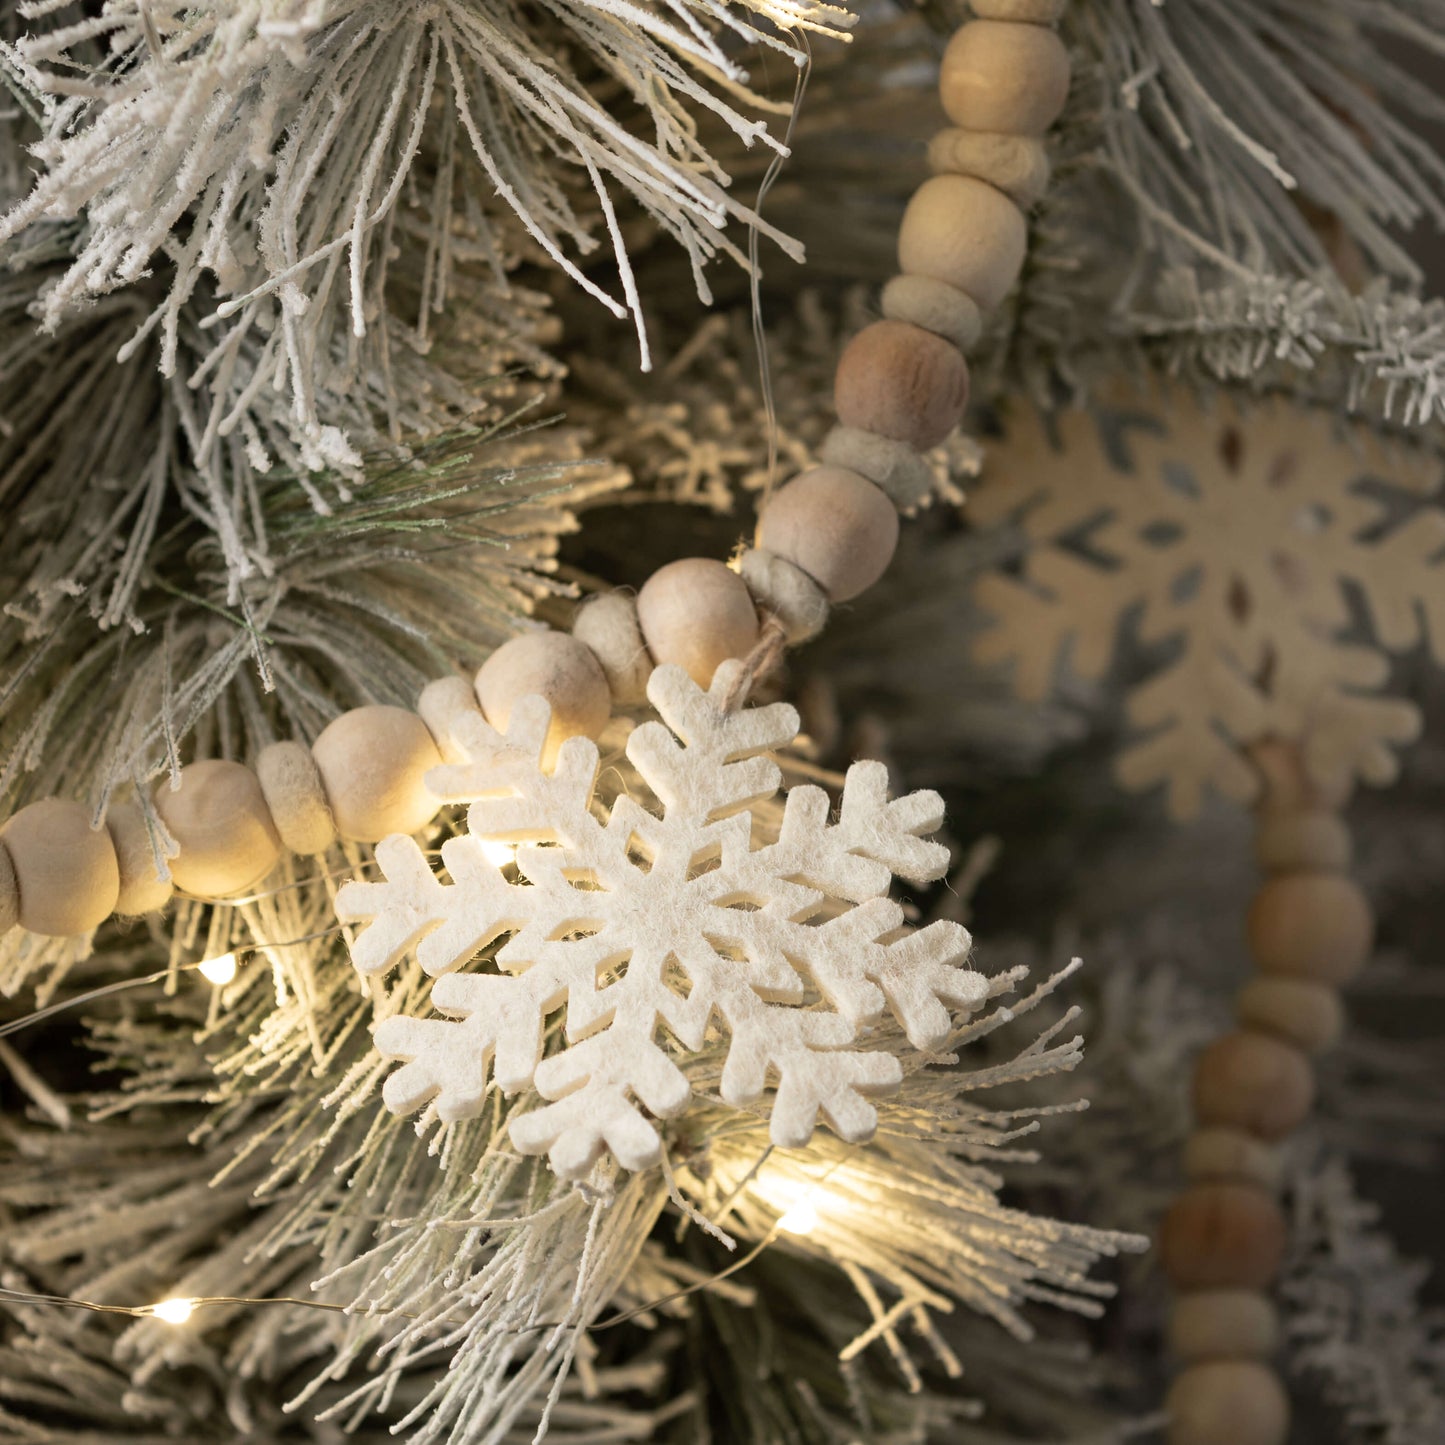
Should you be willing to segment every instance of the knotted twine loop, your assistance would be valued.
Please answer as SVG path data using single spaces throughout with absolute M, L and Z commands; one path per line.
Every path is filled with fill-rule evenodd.
M 776 614 L 766 614 L 758 641 L 744 659 L 723 700 L 723 710 L 731 714 L 745 703 L 755 682 L 779 664 L 786 647 L 787 629 Z

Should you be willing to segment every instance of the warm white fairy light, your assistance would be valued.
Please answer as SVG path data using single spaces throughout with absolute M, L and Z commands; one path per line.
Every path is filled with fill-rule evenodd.
M 482 852 L 489 862 L 500 868 L 504 867 L 515 862 L 516 856 L 516 849 L 514 845 L 493 839 L 481 839 Z
M 794 1235 L 805 1236 L 811 1234 L 818 1224 L 819 1216 L 816 1208 L 810 1199 L 804 1198 L 790 1207 L 778 1220 L 778 1229 Z
M 199 966 L 200 974 L 215 986 L 223 986 L 233 982 L 237 974 L 238 963 L 235 952 L 229 952 L 202 961 Z
M 182 1325 L 190 1319 L 193 1311 L 194 1301 L 188 1298 L 174 1297 L 162 1301 L 154 1305 L 151 1310 L 152 1315 L 166 1323 L 175 1326 Z

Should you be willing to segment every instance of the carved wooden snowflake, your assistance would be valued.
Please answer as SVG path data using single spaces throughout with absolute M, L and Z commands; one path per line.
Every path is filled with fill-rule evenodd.
M 658 1163 L 661 1140 L 652 1120 L 677 1116 L 691 1097 L 679 1057 L 699 1050 L 714 1027 L 727 1035 L 720 1094 L 732 1106 L 752 1105 L 772 1086 L 771 1138 L 789 1148 L 807 1143 L 820 1113 L 845 1140 L 864 1141 L 877 1126 L 871 1096 L 897 1088 L 903 1072 L 894 1054 L 857 1047 L 887 1006 L 918 1050 L 937 1050 L 954 1026 L 950 1009 L 973 1010 L 987 999 L 987 979 L 966 967 L 970 935 L 954 922 L 908 930 L 901 906 L 887 896 L 894 874 L 919 883 L 943 876 L 948 851 L 926 838 L 943 820 L 938 795 L 921 791 L 889 802 L 884 766 L 863 761 L 849 771 L 836 820 L 824 790 L 808 785 L 790 790 L 776 840 L 762 842 L 754 809 L 780 789 L 780 769 L 765 753 L 794 739 L 800 720 L 787 704 L 729 712 L 722 706 L 734 667 L 725 665 L 706 694 L 675 666 L 655 669 L 648 694 L 662 718 L 633 731 L 626 752 L 658 800 L 656 813 L 623 795 L 607 811 L 595 802 L 599 749 L 585 738 L 567 740 L 549 773 L 541 763 L 550 714 L 540 698 L 517 704 L 505 737 L 474 716 L 459 722 L 453 736 L 470 761 L 433 771 L 428 780 L 443 798 L 468 802 L 468 833 L 443 844 L 444 881 L 411 838 L 391 836 L 376 848 L 385 881 L 347 883 L 336 900 L 342 921 L 370 921 L 353 942 L 353 962 L 364 975 L 390 968 L 410 949 L 435 983 L 430 997 L 441 1018 L 390 1017 L 375 1029 L 379 1050 L 406 1063 L 384 1085 L 386 1105 L 402 1113 L 432 1102 L 444 1122 L 478 1114 L 493 1081 L 507 1094 L 534 1089 L 545 1103 L 512 1115 L 511 1139 L 524 1153 L 548 1153 L 559 1176 L 580 1179 L 607 1149 L 629 1170 Z M 566 1007 L 560 1047 L 544 1052 L 549 1016 Z M 494 860 L 497 841 L 518 844 L 514 870 Z
M 1167 646 L 1167 658 L 1127 695 L 1126 714 L 1139 734 L 1118 759 L 1119 780 L 1131 790 L 1164 784 L 1175 816 L 1196 812 L 1206 784 L 1242 801 L 1253 800 L 1258 778 L 1241 754 L 1267 736 L 1300 742 L 1314 778 L 1326 788 L 1391 781 L 1398 768 L 1393 748 L 1415 738 L 1420 720 L 1412 704 L 1383 694 L 1390 672 L 1389 655 L 1428 641 L 1445 664 L 1445 511 L 1431 501 L 1440 485 L 1440 467 L 1321 414 L 1274 400 L 1242 412 L 1223 402 L 1209 411 L 1178 387 L 1149 403 L 1148 425 L 1123 427 L 1116 457 L 1094 416 L 1073 410 L 1050 420 L 1022 405 L 969 500 L 969 514 L 984 525 L 1018 522 L 1027 549 L 1018 570 L 986 573 L 975 594 L 993 622 L 974 644 L 979 660 L 1013 662 L 1016 691 L 1029 700 L 1047 696 L 1065 656 L 1076 675 L 1097 679 L 1110 665 L 1123 627 L 1133 620 L 1142 644 Z M 1117 422 L 1143 422 L 1138 401 Z

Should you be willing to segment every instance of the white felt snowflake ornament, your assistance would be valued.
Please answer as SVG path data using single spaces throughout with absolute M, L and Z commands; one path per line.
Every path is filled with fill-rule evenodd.
M 1397 767 L 1393 749 L 1415 737 L 1420 723 L 1412 703 L 1385 695 L 1390 654 L 1428 641 L 1445 664 L 1445 511 L 1437 504 L 1440 464 L 1329 417 L 1276 399 L 1241 410 L 1223 401 L 1208 410 L 1181 387 L 1155 397 L 1129 399 L 1113 418 L 1130 421 L 1119 456 L 1112 454 L 1095 416 L 1073 409 L 1046 422 L 1032 407 L 1019 405 L 969 502 L 969 514 L 982 525 L 1017 525 L 1026 548 L 1019 570 L 985 573 L 975 594 L 992 621 L 974 647 L 980 660 L 1013 662 L 1015 688 L 1026 700 L 1045 697 L 1064 658 L 1085 679 L 1103 675 L 1131 618 L 1142 643 L 1169 649 L 1127 696 L 1127 714 L 1137 733 L 1119 758 L 1119 780 L 1130 789 L 1164 784 L 1175 815 L 1193 814 L 1207 785 L 1242 801 L 1252 801 L 1259 781 L 1242 754 L 1264 738 L 1298 742 L 1316 782 L 1329 789 L 1390 781 Z
M 379 1050 L 405 1063 L 384 1086 L 386 1104 L 401 1113 L 432 1103 L 443 1122 L 476 1115 L 494 1083 L 508 1094 L 535 1089 L 541 1105 L 512 1114 L 513 1145 L 527 1153 L 548 1153 L 559 1176 L 581 1179 L 607 1149 L 628 1170 L 656 1165 L 662 1146 L 653 1120 L 676 1117 L 691 1098 L 679 1057 L 700 1050 L 712 1028 L 727 1035 L 720 1094 L 729 1105 L 752 1106 L 772 1086 L 771 1138 L 788 1148 L 808 1142 L 819 1114 L 847 1141 L 865 1141 L 877 1126 L 870 1097 L 897 1088 L 903 1069 L 893 1053 L 859 1046 L 886 1006 L 918 1050 L 939 1049 L 954 1026 L 951 1011 L 976 1009 L 988 997 L 987 979 L 966 967 L 970 935 L 951 921 L 912 931 L 888 893 L 894 874 L 917 883 L 942 877 L 948 851 L 925 837 L 943 821 L 940 798 L 923 791 L 889 802 L 883 765 L 864 761 L 849 770 L 837 819 L 822 788 L 791 789 L 776 840 L 762 841 L 754 808 L 777 793 L 782 775 L 767 753 L 797 736 L 799 716 L 786 704 L 730 712 L 724 705 L 736 665 L 728 664 L 705 693 L 675 666 L 655 669 L 648 694 L 662 718 L 632 732 L 626 753 L 661 805 L 656 814 L 624 795 L 606 813 L 595 801 L 599 749 L 582 737 L 565 741 L 550 772 L 542 764 L 549 717 L 546 702 L 532 697 L 515 706 L 505 737 L 470 715 L 453 732 L 469 762 L 436 770 L 428 780 L 443 798 L 468 802 L 468 832 L 443 844 L 444 881 L 410 837 L 388 837 L 376 849 L 385 882 L 349 882 L 336 901 L 342 921 L 370 923 L 355 939 L 352 961 L 364 975 L 388 969 L 411 949 L 434 983 L 431 1000 L 442 1018 L 390 1017 L 375 1029 Z M 514 879 L 487 848 L 498 840 L 517 845 Z M 545 1053 L 548 1017 L 566 1007 L 560 1047 Z

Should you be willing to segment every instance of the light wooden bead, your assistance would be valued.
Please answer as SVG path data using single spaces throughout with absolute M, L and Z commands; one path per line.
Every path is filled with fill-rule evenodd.
M 6 848 L 0 842 L 0 935 L 7 933 L 19 924 L 19 890 L 14 868 Z
M 1027 229 L 1022 212 L 1011 199 L 987 183 L 966 175 L 935 175 L 921 185 L 909 201 L 900 226 L 898 252 L 900 269 L 905 273 L 929 276 L 962 290 L 985 310 L 996 308 L 1019 277 L 1026 251 Z
M 722 563 L 712 559 L 688 558 L 665 565 L 650 577 L 637 596 L 639 622 L 646 645 L 656 663 L 681 665 L 700 686 L 707 687 L 721 662 L 746 656 L 758 642 L 759 628 L 756 608 L 743 580 Z
M 155 846 L 143 810 L 137 801 L 128 799 L 110 807 L 105 822 L 118 860 L 119 890 L 114 910 L 119 916 L 134 917 L 161 910 L 168 904 L 174 894 L 174 883 L 170 876 L 162 877 L 158 871 Z
M 1284 1445 L 1289 1432 L 1289 1400 L 1275 1372 L 1257 1361 L 1222 1360 L 1201 1362 L 1190 1366 L 1175 1379 L 1166 1397 L 1165 1408 L 1169 1418 L 1168 1445 Z
M 1193 1077 L 1193 1107 L 1200 1125 L 1238 1127 L 1267 1140 L 1280 1140 L 1305 1120 L 1314 1102 L 1314 1073 L 1307 1057 L 1299 1049 L 1265 1034 L 1241 1030 L 1216 1039 L 1199 1057 Z
M 1242 1130 L 1225 1126 L 1199 1128 L 1189 1136 L 1185 1146 L 1184 1167 L 1187 1178 L 1192 1181 L 1231 1180 L 1253 1185 L 1270 1192 L 1276 1192 L 1283 1182 L 1283 1162 L 1278 1148 Z
M 515 637 L 494 651 L 476 675 L 475 693 L 488 723 L 500 732 L 507 730 L 513 706 L 524 696 L 541 696 L 551 705 L 551 719 L 544 761 L 550 764 L 562 742 L 573 736 L 598 737 L 611 716 L 611 694 L 606 676 L 596 657 L 584 643 L 565 633 L 541 630 Z
M 1345 1018 L 1343 1005 L 1337 990 L 1310 981 L 1278 977 L 1261 977 L 1253 980 L 1242 989 L 1236 1001 L 1236 1015 L 1241 1024 L 1258 1032 L 1278 1036 L 1308 1053 L 1319 1053 L 1335 1045 L 1343 1033 Z
M 27 931 L 45 936 L 70 937 L 89 933 L 114 911 L 119 891 L 119 872 L 115 851 L 108 832 L 91 828 L 89 812 L 77 802 L 48 798 L 22 808 L 0 828 L 0 842 L 8 853 L 18 893 L 18 923 Z
M 477 700 L 473 683 L 458 676 L 453 675 L 427 683 L 419 696 L 416 710 L 431 735 L 440 756 L 445 763 L 456 764 L 467 761 L 467 753 L 453 739 L 455 724 L 467 715 L 480 719 L 484 716 Z
M 1049 25 L 1057 22 L 1063 12 L 1067 0 L 973 0 L 972 8 L 976 16 L 982 19 Z
M 393 834 L 413 834 L 425 826 L 437 812 L 441 801 L 426 787 L 425 774 L 443 761 L 424 721 L 412 711 L 395 706 L 370 705 L 347 711 L 332 721 L 316 739 L 311 749 L 341 838 L 371 844 Z
M 977 341 L 982 329 L 982 315 L 977 303 L 964 293 L 945 283 L 926 276 L 900 275 L 892 278 L 882 289 L 880 305 L 885 318 L 918 326 L 943 338 L 963 352 L 967 352 Z
M 322 779 L 310 749 L 296 741 L 281 741 L 264 748 L 257 758 L 256 773 L 275 828 L 284 846 L 291 851 L 303 855 L 319 855 L 336 842 L 338 834 Z
M 1205 1183 L 1191 1186 L 1177 1197 L 1166 1214 L 1160 1231 L 1159 1252 L 1166 1276 L 1179 1290 L 1238 1288 L 1262 1290 L 1275 1279 L 1283 1260 L 1287 1230 L 1282 1212 L 1269 1195 L 1251 1186 L 1229 1183 Z
M 602 668 L 614 702 L 623 707 L 637 706 L 646 700 L 646 689 L 654 664 L 643 639 L 638 619 L 635 596 L 628 592 L 614 591 L 589 600 L 579 608 L 572 626 L 572 635 L 590 648 Z
M 949 128 L 936 133 L 929 142 L 928 163 L 934 173 L 970 176 L 985 182 L 1006 194 L 1022 209 L 1029 209 L 1044 196 L 1052 179 L 1052 166 L 1044 143 L 1037 138 Z
M 934 476 L 927 462 L 914 448 L 888 438 L 854 428 L 834 426 L 817 449 L 819 462 L 853 471 L 880 487 L 900 514 L 910 515 L 932 498 L 935 488 Z
M 1250 950 L 1262 972 L 1341 986 L 1359 974 L 1372 951 L 1374 926 L 1369 904 L 1360 888 L 1349 878 L 1330 874 L 1298 873 L 1274 876 L 1261 887 L 1251 903 L 1246 924 Z
M 178 789 L 165 780 L 157 788 L 154 799 L 157 813 L 181 850 L 168 864 L 177 889 L 198 897 L 227 897 L 243 893 L 264 878 L 279 859 L 281 843 L 254 771 L 237 762 L 211 758 L 183 767 Z
M 879 488 L 859 474 L 839 467 L 823 466 L 806 471 L 778 491 L 765 508 L 757 529 L 757 544 L 801 568 L 836 603 L 852 599 L 876 583 L 885 572 L 897 546 L 900 525 L 895 507 Z
M 1041 26 L 984 19 L 965 24 L 953 35 L 942 57 L 938 89 L 945 112 L 956 126 L 970 130 L 1030 136 L 1042 135 L 1057 119 L 1069 94 L 1070 72 L 1069 54 L 1056 34 Z
M 1255 832 L 1256 858 L 1261 868 L 1268 872 L 1347 872 L 1351 864 L 1352 847 L 1349 829 L 1336 814 L 1325 811 L 1306 811 L 1262 816 Z
M 788 645 L 797 645 L 821 632 L 829 614 L 829 599 L 819 584 L 798 566 L 766 549 L 749 548 L 738 558 L 738 571 L 762 614 L 775 618 L 783 628 Z
M 1180 1295 L 1172 1302 L 1168 1331 L 1170 1348 L 1180 1360 L 1269 1358 L 1279 1347 L 1279 1318 L 1273 1303 L 1262 1293 L 1246 1290 L 1209 1290 Z
M 923 452 L 939 444 L 957 427 L 967 403 L 970 385 L 967 364 L 957 348 L 932 332 L 905 322 L 885 320 L 873 323 L 851 339 L 842 352 L 835 374 L 834 401 L 840 424 L 899 440 Z

